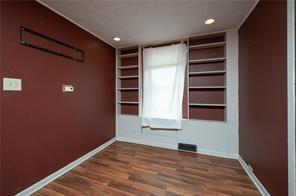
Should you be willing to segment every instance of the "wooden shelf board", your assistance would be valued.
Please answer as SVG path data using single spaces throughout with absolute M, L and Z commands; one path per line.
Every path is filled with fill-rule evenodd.
M 192 86 L 188 88 L 190 89 L 224 89 L 227 87 L 225 86 L 200 86 L 192 87 Z
M 216 107 L 225 107 L 228 105 L 224 104 L 212 104 L 198 103 L 189 103 L 189 106 L 201 106 Z
M 138 65 L 131 65 L 129 66 L 121 66 L 117 68 L 119 69 L 126 70 L 127 69 L 131 69 L 138 68 Z
M 137 88 L 118 88 L 118 90 L 123 91 L 137 90 L 139 89 Z
M 223 46 L 227 43 L 225 41 L 223 42 L 219 42 L 204 44 L 195 45 L 189 46 L 189 49 L 193 49 L 191 50 L 197 49 L 212 48 L 216 47 Z
M 215 58 L 203 59 L 189 60 L 189 63 L 200 63 L 215 62 L 224 61 L 227 59 L 225 57 L 221 57 L 219 58 Z
M 226 72 L 226 70 L 221 70 L 217 71 L 208 71 L 194 72 L 189 72 L 190 77 L 191 76 L 198 75 L 210 75 L 221 74 L 225 74 Z
M 136 105 L 140 103 L 138 102 L 132 102 L 124 101 L 120 101 L 122 102 L 118 102 L 118 104 L 123 104 Z
M 120 58 L 125 58 L 134 57 L 138 56 L 138 53 L 129 53 L 131 54 L 119 55 L 117 56 Z
M 119 76 L 118 79 L 129 79 L 138 78 L 138 75 L 134 75 L 130 76 Z
M 214 119 L 209 119 L 197 118 L 189 117 L 188 120 L 199 121 L 214 122 L 225 123 L 228 121 L 226 119 L 222 120 Z

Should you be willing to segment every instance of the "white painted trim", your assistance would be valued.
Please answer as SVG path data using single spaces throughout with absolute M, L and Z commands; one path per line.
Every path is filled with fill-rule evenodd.
M 145 140 L 132 138 L 122 137 L 117 137 L 116 139 L 117 141 L 121 141 L 131 143 L 141 144 L 144 145 L 156 147 L 169 149 L 174 150 L 178 150 L 177 145 L 178 144 L 174 145 L 168 144 L 156 142 L 152 142 Z M 203 149 L 198 149 L 197 153 L 206 155 L 219 157 L 233 159 L 237 159 L 238 157 L 238 155 L 214 151 Z M 195 153 L 194 151 L 193 153 Z
M 209 35 L 215 34 L 228 32 L 232 31 L 236 31 L 238 29 L 236 28 L 231 28 L 229 29 L 221 30 L 217 31 L 204 33 L 196 34 L 192 34 L 181 37 L 183 38 L 177 37 L 179 38 L 173 38 L 168 40 L 166 39 L 162 40 L 158 40 L 154 41 L 147 43 L 149 42 L 143 42 L 139 44 L 129 44 L 117 47 L 117 49 L 127 48 L 130 47 L 138 45 L 143 48 L 146 47 L 153 47 L 155 45 L 168 44 L 174 42 L 182 41 L 186 41 L 188 38 L 192 37 L 196 37 L 200 36 Z
M 118 89 L 122 87 L 118 83 L 119 78 L 118 80 L 119 73 L 122 73 L 120 72 L 122 71 L 117 68 L 121 66 L 121 63 L 119 66 L 119 61 L 117 55 L 118 57 L 119 53 L 118 49 L 116 49 L 115 54 L 115 126 L 116 136 L 117 134 L 117 117 L 119 113 L 120 115 L 119 108 L 119 107 L 117 103 L 120 99 L 119 98 L 119 93 L 120 93 L 122 92 L 118 92 Z
M 238 160 L 245 171 L 247 173 L 249 177 L 255 185 L 259 191 L 263 196 L 270 196 L 270 195 L 263 185 L 253 172 L 249 170 L 249 168 L 247 164 L 241 157 L 242 156 L 238 156 Z
M 68 17 L 64 15 L 58 11 L 48 5 L 44 2 L 40 0 L 35 0 L 39 3 L 52 11 L 61 16 L 67 20 L 74 24 L 80 28 L 86 31 L 102 41 L 115 48 L 116 48 L 115 46 L 101 37 L 87 29 L 81 25 L 74 21 Z
M 81 157 L 55 172 L 43 179 L 24 190 L 17 194 L 15 195 L 18 196 L 25 196 L 30 195 L 48 184 L 69 171 L 80 164 L 96 154 L 104 149 L 116 141 L 116 138 L 113 138 L 100 146 Z
M 247 19 L 253 10 L 256 6 L 258 4 L 259 0 L 256 0 L 254 4 L 247 14 L 245 16 L 240 24 L 237 29 L 239 30 L 240 28 Z
M 227 153 L 215 151 L 203 149 L 198 149 L 197 153 L 206 155 L 218 157 L 232 159 L 238 159 L 238 155 L 233 153 Z
M 287 99 L 288 123 L 288 179 L 288 195 L 293 196 L 296 194 L 295 185 L 295 147 L 295 31 L 294 27 L 295 23 L 295 4 L 294 0 L 288 0 L 287 3 L 287 90 L 288 94 Z
M 217 31 L 204 33 L 196 34 L 191 34 L 187 36 L 187 38 L 196 37 L 202 36 L 211 35 L 222 33 L 226 33 L 230 31 L 235 31 L 238 29 L 234 28 L 232 28 L 230 29 L 221 30 Z
M 138 45 L 138 76 L 139 74 L 138 83 L 138 103 L 139 101 L 138 110 L 138 115 L 141 116 L 142 114 L 142 87 L 141 89 L 142 85 L 142 80 L 143 76 L 142 71 L 142 47 Z
M 168 40 L 161 40 L 153 41 L 148 43 L 146 42 L 141 44 L 140 47 L 144 49 L 147 48 L 153 47 L 155 46 L 165 44 L 163 45 L 170 44 L 175 42 L 179 42 L 186 41 L 187 39 L 187 37 L 182 37 L 184 38 L 179 38 Z
M 188 49 L 187 53 L 186 68 L 186 86 L 184 86 L 184 88 L 186 87 L 187 104 L 187 109 L 186 113 L 187 111 L 187 116 L 186 120 L 189 120 L 190 116 L 190 114 L 189 109 L 190 109 L 189 105 L 190 99 L 190 85 L 189 87 L 190 82 L 188 81 L 190 81 L 189 74 L 190 70 L 189 59 L 190 58 L 189 53 L 189 49 Z M 190 40 L 188 36 L 187 38 L 187 47 L 189 48 L 190 46 Z M 183 113 L 182 116 L 183 118 Z M 184 97 L 183 98 L 184 100 Z
M 150 142 L 145 140 L 132 138 L 124 137 L 123 137 L 119 136 L 121 137 L 116 137 L 116 140 L 119 141 L 131 143 L 140 144 L 150 146 L 156 147 L 169 149 L 173 150 L 177 150 L 177 146 L 172 145 L 163 143 L 154 142 Z

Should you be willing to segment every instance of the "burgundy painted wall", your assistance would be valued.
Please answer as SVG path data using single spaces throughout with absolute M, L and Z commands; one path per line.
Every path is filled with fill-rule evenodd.
M 287 195 L 288 188 L 287 149 L 287 36 L 287 22 L 286 1 L 260 1 L 239 30 L 239 152 L 242 158 L 252 166 L 256 175 L 270 193 L 274 196 L 282 196 Z
M 1 132 L 1 166 L 2 196 L 14 194 L 24 189 L 101 145 L 115 136 L 115 49 L 36 2 L 13 2 L 1 1 L 1 86 L 3 77 L 21 78 L 23 88 L 22 92 L 1 92 L 2 121 Z M 81 63 L 58 56 L 20 45 L 19 40 L 19 30 L 21 24 L 36 31 L 47 35 L 79 48 L 85 51 L 85 62 Z M 67 94 L 61 92 L 62 84 L 73 84 L 76 92 Z

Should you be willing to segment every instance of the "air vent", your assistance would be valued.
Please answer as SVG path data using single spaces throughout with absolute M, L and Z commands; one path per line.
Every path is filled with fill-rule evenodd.
M 178 149 L 180 150 L 189 151 L 196 152 L 197 150 L 197 146 L 193 144 L 178 143 Z

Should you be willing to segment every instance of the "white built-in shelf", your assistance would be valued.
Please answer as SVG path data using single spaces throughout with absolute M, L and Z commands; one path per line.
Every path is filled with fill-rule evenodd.
M 216 104 L 202 103 L 189 103 L 189 106 L 200 106 L 215 107 L 226 107 L 226 104 Z
M 207 71 L 193 72 L 189 72 L 190 77 L 191 76 L 198 75 L 212 75 L 221 74 L 225 74 L 226 72 L 226 70 L 220 70 L 216 71 Z
M 132 53 L 128 54 L 120 55 L 117 57 L 121 58 L 125 58 L 134 57 L 138 56 L 138 53 Z
M 129 76 L 119 76 L 118 79 L 131 79 L 138 78 L 138 75 L 133 75 Z
M 223 42 L 218 42 L 205 44 L 193 45 L 189 46 L 189 49 L 197 49 L 212 48 L 217 47 L 224 46 L 226 42 L 225 41 Z
M 124 101 L 120 101 L 122 102 L 118 102 L 118 104 L 124 104 L 135 105 L 139 103 L 140 102 L 134 102 Z
M 197 89 L 224 89 L 227 87 L 225 86 L 198 86 L 194 87 L 192 86 L 188 88 L 190 89 L 194 89 L 192 90 Z
M 225 57 L 221 57 L 219 58 L 213 58 L 203 59 L 189 60 L 189 63 L 204 63 L 213 62 L 217 62 L 226 60 L 226 58 Z
M 129 91 L 134 90 L 138 90 L 138 88 L 118 88 L 118 90 L 123 91 Z
M 138 65 L 131 65 L 129 66 L 121 66 L 117 68 L 120 69 L 125 70 L 128 69 L 133 69 L 138 68 Z

